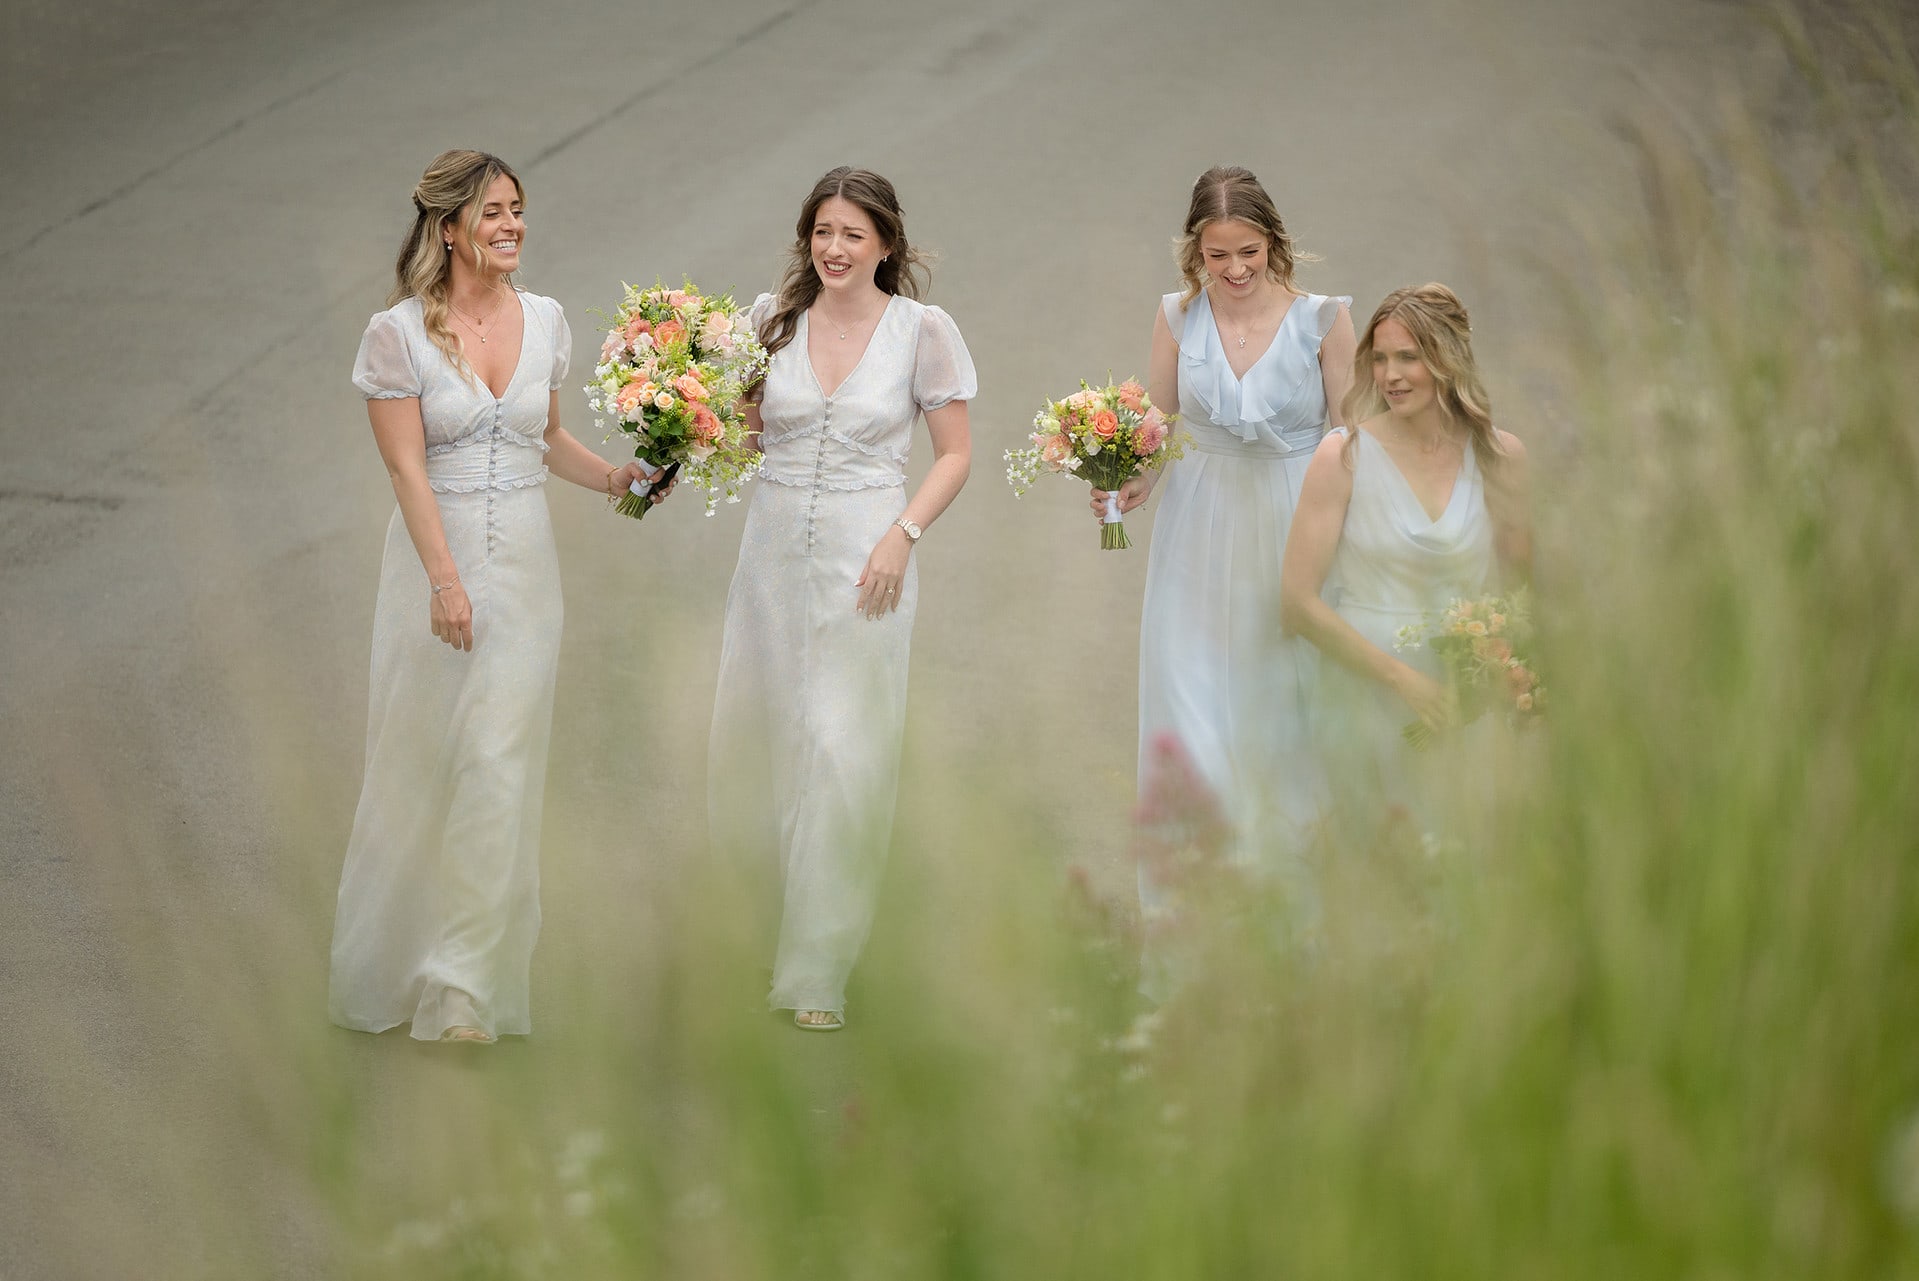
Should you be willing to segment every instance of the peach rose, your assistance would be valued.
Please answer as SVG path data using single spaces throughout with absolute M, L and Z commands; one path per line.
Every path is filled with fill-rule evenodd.
M 1119 424 L 1118 418 L 1111 410 L 1101 409 L 1091 415 L 1090 424 L 1092 431 L 1102 439 L 1110 439 L 1117 431 Z
M 1047 465 L 1055 469 L 1063 468 L 1075 455 L 1069 439 L 1062 435 L 1050 435 L 1042 438 L 1039 443 L 1039 450 L 1042 461 Z
M 673 381 L 672 387 L 689 401 L 706 402 L 711 394 L 695 375 L 688 373 L 682 375 Z
M 683 339 L 686 332 L 685 327 L 679 320 L 668 320 L 661 323 L 653 332 L 654 339 L 659 346 L 668 346 Z
M 1134 413 L 1144 413 L 1146 394 L 1144 387 L 1130 379 L 1118 385 L 1117 392 L 1118 400 L 1123 407 Z
M 707 316 L 701 326 L 700 337 L 702 344 L 709 347 L 717 346 L 721 339 L 730 335 L 733 329 L 733 322 L 731 317 L 721 312 L 713 312 Z
M 669 290 L 665 296 L 665 301 L 671 307 L 678 310 L 686 306 L 693 296 L 682 290 Z
M 691 408 L 691 415 L 693 420 L 692 431 L 695 440 L 707 444 L 714 444 L 724 435 L 724 423 L 707 404 L 695 402 Z
M 1473 646 L 1475 654 L 1482 659 L 1505 663 L 1513 657 L 1510 642 L 1501 637 L 1483 637 L 1475 640 Z
M 656 390 L 652 384 L 642 381 L 633 381 L 625 384 L 615 393 L 614 402 L 621 415 L 625 417 L 632 417 L 645 402 L 651 399 Z
M 1530 692 L 1518 694 L 1516 701 L 1516 708 L 1522 712 L 1531 712 L 1534 708 L 1535 700 Z

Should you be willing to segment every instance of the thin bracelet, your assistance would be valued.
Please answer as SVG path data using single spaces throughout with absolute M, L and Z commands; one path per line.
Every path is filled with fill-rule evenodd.
M 617 501 L 618 496 L 613 486 L 613 478 L 619 470 L 617 466 L 608 469 L 606 476 L 605 485 L 608 501 L 612 503 Z
M 435 584 L 429 583 L 432 595 L 437 596 L 443 592 L 451 589 L 460 585 L 457 575 L 454 579 L 444 584 Z

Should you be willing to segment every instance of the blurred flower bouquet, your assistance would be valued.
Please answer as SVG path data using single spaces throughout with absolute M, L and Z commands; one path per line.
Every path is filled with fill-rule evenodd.
M 1459 709 L 1459 724 L 1468 723 L 1489 710 L 1505 710 L 1516 724 L 1540 715 L 1546 706 L 1546 689 L 1539 681 L 1530 652 L 1533 632 L 1528 594 L 1522 589 L 1508 596 L 1487 595 L 1474 599 L 1455 599 L 1444 611 L 1398 630 L 1396 650 L 1428 648 L 1438 657 Z M 1436 732 L 1421 720 L 1404 726 L 1403 734 L 1414 747 L 1422 749 L 1430 744 Z
M 657 284 L 648 290 L 625 285 L 625 298 L 615 315 L 586 396 L 604 430 L 610 417 L 614 428 L 633 437 L 634 456 L 656 470 L 650 481 L 635 481 L 616 509 L 638 520 L 651 508 L 649 493 L 683 470 L 688 481 L 706 492 L 706 513 L 711 516 L 721 495 L 735 503 L 741 485 L 758 469 L 759 457 L 748 445 L 748 427 L 743 414 L 743 394 L 766 369 L 767 355 L 730 296 L 706 298 L 688 281 L 683 289 L 667 289 Z
M 1133 380 L 1094 389 L 1082 380 L 1081 390 L 1059 401 L 1049 403 L 1034 417 L 1033 448 L 1006 451 L 1007 477 L 1017 496 L 1023 495 L 1043 472 L 1078 476 L 1108 494 L 1101 532 L 1101 549 L 1123 549 L 1131 545 L 1125 534 L 1115 491 L 1145 467 L 1156 467 L 1182 455 L 1186 437 L 1153 407 L 1143 387 Z

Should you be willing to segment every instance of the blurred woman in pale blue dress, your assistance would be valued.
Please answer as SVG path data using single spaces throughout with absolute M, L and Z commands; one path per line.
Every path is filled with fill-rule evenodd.
M 1322 442 L 1307 472 L 1284 571 L 1285 624 L 1327 657 L 1314 721 L 1334 811 L 1347 838 L 1368 843 L 1397 825 L 1423 836 L 1449 825 L 1443 810 L 1473 803 L 1463 778 L 1491 769 L 1483 737 L 1493 726 L 1490 716 L 1416 751 L 1402 732 L 1415 719 L 1445 729 L 1454 717 L 1443 674 L 1429 649 L 1397 649 L 1398 629 L 1442 610 L 1455 598 L 1474 598 L 1527 576 L 1531 544 L 1525 450 L 1516 437 L 1495 427 L 1472 351 L 1468 311 L 1446 285 L 1429 284 L 1395 291 L 1380 304 L 1358 339 L 1348 427 Z
M 1147 470 L 1119 490 L 1121 512 L 1137 509 L 1158 489 L 1141 623 L 1139 690 L 1139 789 L 1147 810 L 1162 802 L 1170 779 L 1198 792 L 1170 802 L 1214 810 L 1230 858 L 1248 866 L 1272 868 L 1294 858 L 1316 813 L 1307 708 L 1316 659 L 1310 648 L 1279 634 L 1280 568 L 1304 471 L 1349 383 L 1353 343 L 1348 297 L 1311 294 L 1296 286 L 1294 246 L 1269 196 L 1248 170 L 1216 167 L 1197 179 L 1176 253 L 1185 288 L 1162 298 L 1154 316 L 1148 390 L 1155 405 L 1178 405 L 1182 427 L 1193 438 L 1185 456 L 1159 474 Z M 1141 896 L 1149 921 L 1162 904 L 1161 870 L 1148 857 L 1140 871 Z M 1099 511 L 1105 494 L 1093 491 L 1092 504 Z
M 610 466 L 560 427 L 557 396 L 569 366 L 571 335 L 559 303 L 514 287 L 526 233 L 523 187 L 513 171 L 493 155 L 462 149 L 436 157 L 413 192 L 415 219 L 401 249 L 390 306 L 370 320 L 352 371 L 395 493 L 375 609 L 364 781 L 342 872 L 331 955 L 330 1016 L 346 1028 L 374 1032 L 405 1024 L 415 1039 L 479 1042 L 530 1031 L 529 972 L 539 924 L 538 854 L 546 760 L 562 620 L 558 565 L 543 487 L 549 473 L 593 491 L 615 495 L 640 474 L 638 465 Z

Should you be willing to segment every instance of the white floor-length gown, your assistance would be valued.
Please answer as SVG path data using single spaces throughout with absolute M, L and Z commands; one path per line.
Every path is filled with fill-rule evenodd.
M 1318 807 L 1307 717 L 1317 657 L 1310 645 L 1280 635 L 1279 588 L 1285 542 L 1305 471 L 1329 421 L 1318 349 L 1350 297 L 1304 294 L 1294 298 L 1268 349 L 1238 378 L 1231 371 L 1207 293 L 1201 292 L 1182 313 L 1176 293 L 1161 302 L 1176 343 L 1179 411 L 1193 444 L 1159 481 L 1142 614 L 1139 689 L 1139 786 L 1143 796 L 1156 785 L 1157 739 L 1170 734 L 1214 797 L 1233 834 L 1233 856 L 1267 866 L 1296 852 Z M 1150 914 L 1157 906 L 1155 886 L 1142 868 L 1141 897 Z
M 1494 589 L 1497 572 L 1494 534 L 1477 454 L 1470 440 L 1446 506 L 1437 519 L 1430 517 L 1382 442 L 1358 428 L 1350 447 L 1352 490 L 1324 596 L 1339 615 L 1372 644 L 1438 680 L 1444 676 L 1430 648 L 1396 650 L 1399 629 L 1445 609 L 1454 599 L 1476 597 Z M 1468 753 L 1479 750 L 1494 721 L 1490 717 L 1449 733 L 1424 751 L 1411 747 L 1402 732 L 1415 717 L 1406 703 L 1386 687 L 1329 662 L 1324 665 L 1314 724 L 1333 797 L 1348 819 L 1369 829 L 1399 813 L 1428 831 L 1439 818 L 1432 809 L 1459 763 L 1462 744 Z
M 906 700 L 910 636 L 917 602 L 917 567 L 909 561 L 898 610 L 873 621 L 856 612 L 857 581 L 873 548 L 906 508 L 905 470 L 915 424 L 923 412 L 976 396 L 976 374 L 959 330 L 943 311 L 897 295 L 890 300 L 858 365 L 829 397 L 808 358 L 808 318 L 770 362 L 761 403 L 763 464 L 751 503 L 727 603 L 709 762 L 710 813 L 715 843 L 724 851 L 767 861 L 758 871 L 768 890 L 777 890 L 780 925 L 769 1004 L 776 1009 L 844 1010 L 844 987 L 868 933 L 892 825 Z M 763 294 L 748 314 L 756 330 L 770 313 L 773 299 Z
M 366 398 L 418 397 L 426 438 L 426 468 L 458 574 L 473 607 L 473 649 L 463 653 L 435 638 L 428 625 L 429 582 L 397 507 L 389 523 L 374 621 L 365 776 L 340 885 L 331 960 L 330 1016 L 345 1027 L 374 1032 L 410 1022 L 412 1037 L 432 1041 L 450 1026 L 473 1026 L 495 1035 L 529 1033 L 529 963 L 539 925 L 538 856 L 543 791 L 562 618 L 561 587 L 543 487 L 549 396 L 567 374 L 571 338 L 561 307 L 551 299 L 522 293 L 523 335 L 519 361 L 502 398 L 461 376 L 427 335 L 417 297 L 371 318 L 352 377 Z

